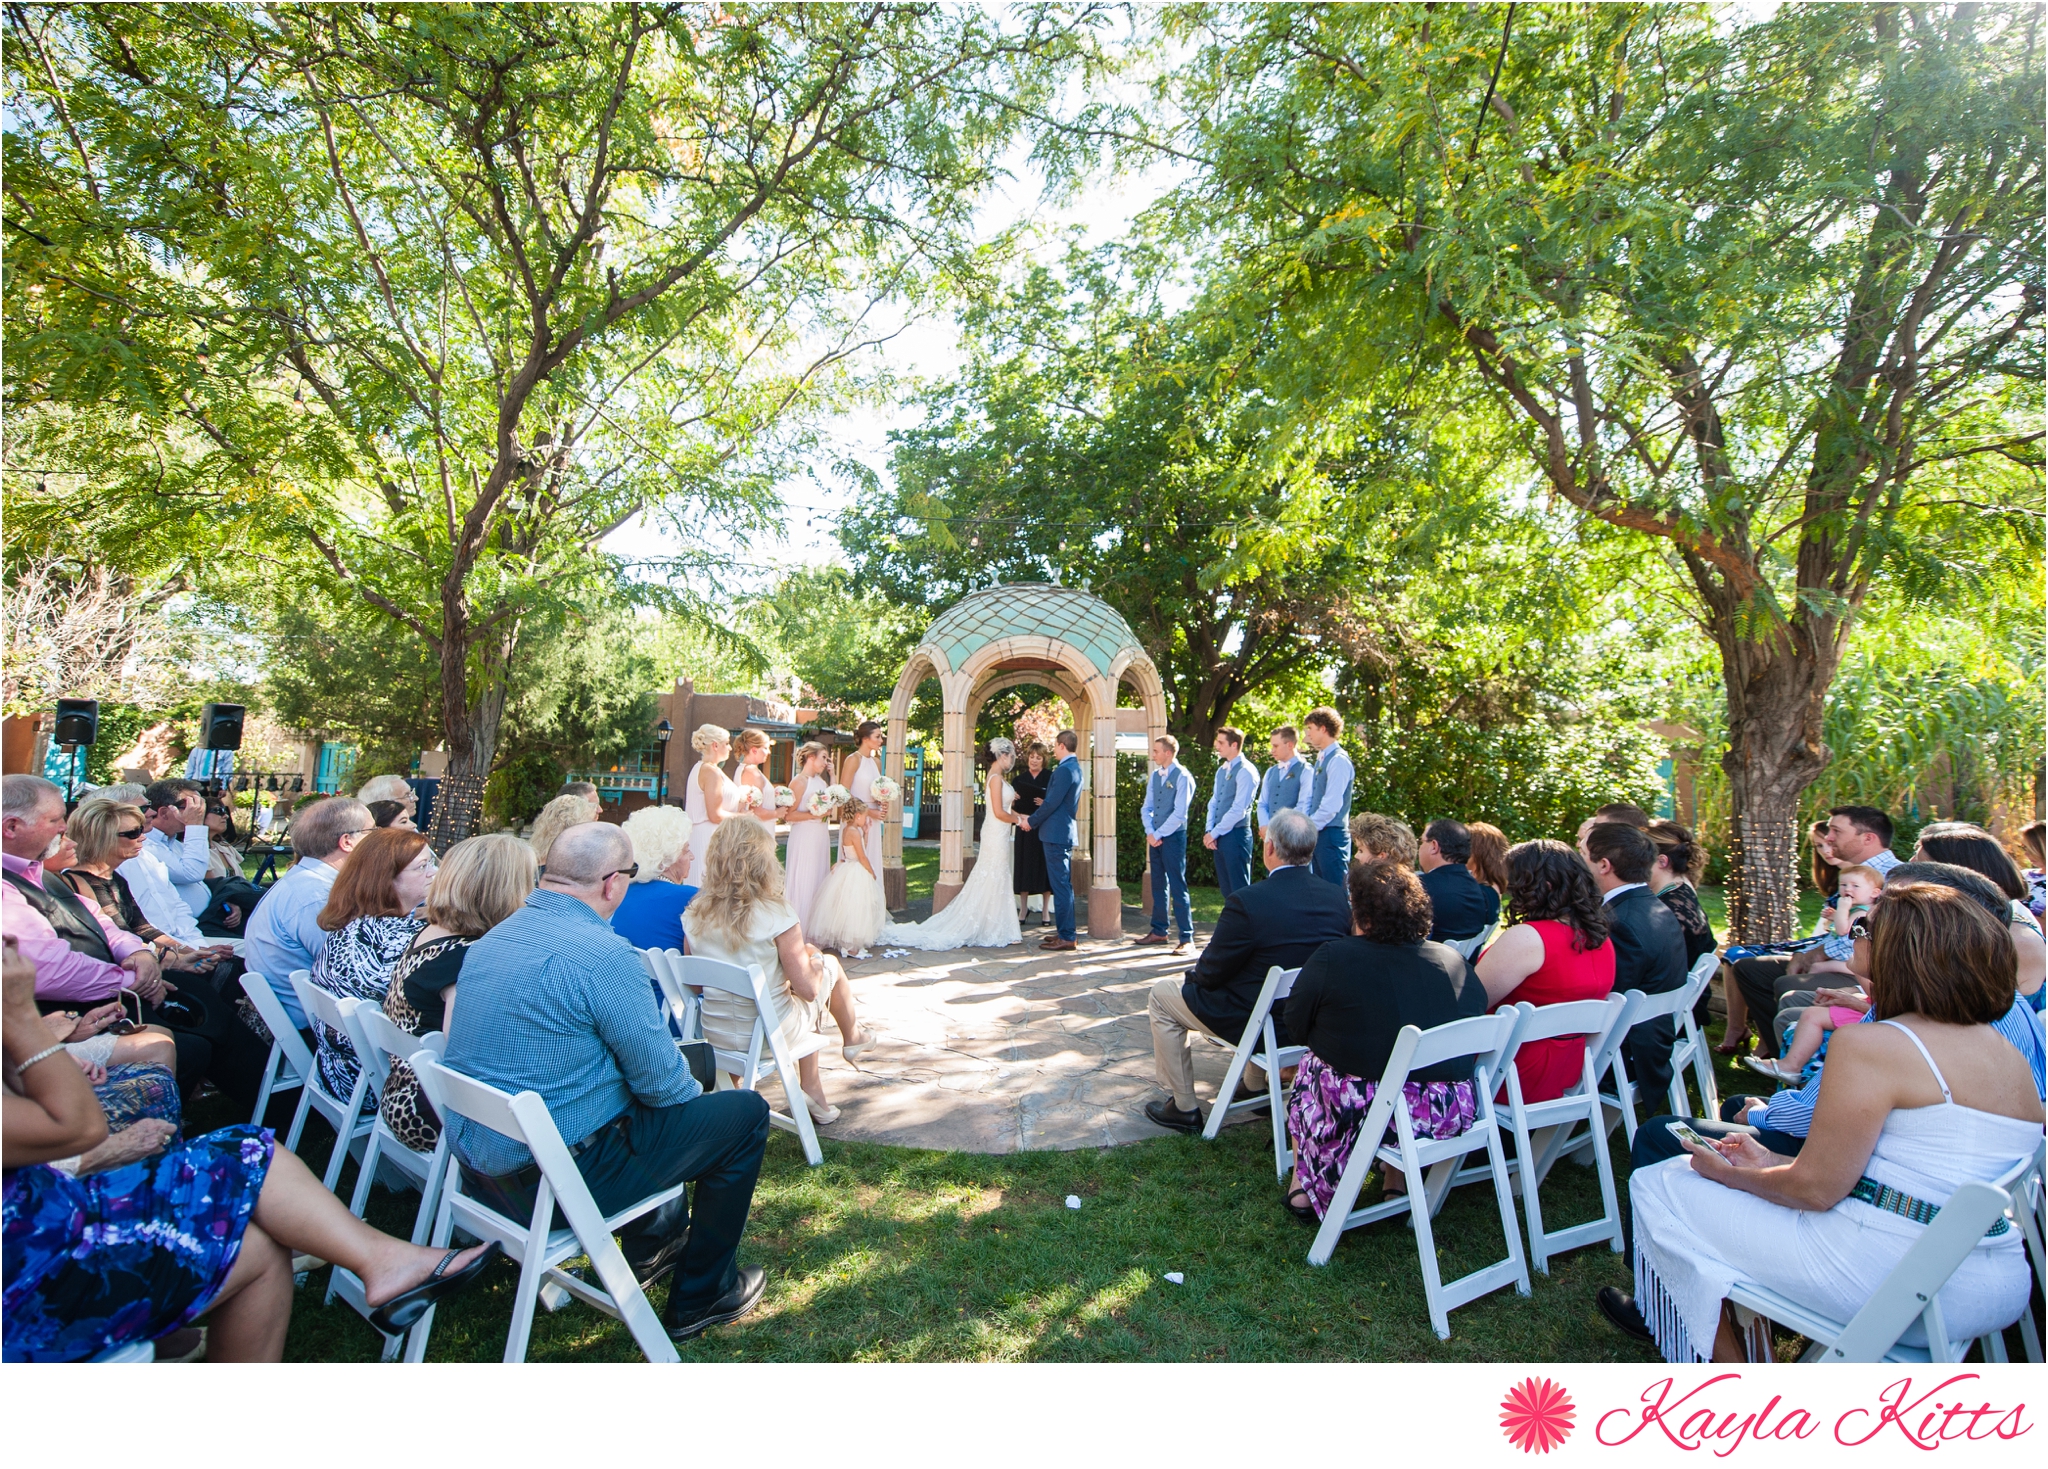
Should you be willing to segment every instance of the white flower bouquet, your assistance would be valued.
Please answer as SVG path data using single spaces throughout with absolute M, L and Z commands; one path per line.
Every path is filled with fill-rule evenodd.
M 872 784 L 870 790 L 870 800 L 876 804 L 885 806 L 894 801 L 901 791 L 898 783 L 884 775 L 876 779 Z
M 778 785 L 773 788 L 772 796 L 775 807 L 779 810 L 793 807 L 795 800 L 793 792 L 788 785 Z
M 751 786 L 740 786 L 734 800 L 734 810 L 739 811 L 750 811 L 760 803 L 760 792 Z
M 804 803 L 804 809 L 813 816 L 821 816 L 834 806 L 829 790 L 814 786 Z
M 843 785 L 835 783 L 826 788 L 825 795 L 827 803 L 833 806 L 840 806 L 851 800 L 851 795 L 848 789 Z

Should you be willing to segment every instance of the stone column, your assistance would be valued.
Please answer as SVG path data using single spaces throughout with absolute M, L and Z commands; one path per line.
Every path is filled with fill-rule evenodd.
M 940 870 L 933 894 L 933 914 L 942 910 L 964 886 L 963 831 L 970 812 L 967 782 L 971 762 L 971 732 L 967 724 L 968 678 L 956 672 L 941 675 L 943 710 L 943 768 Z
M 895 912 L 907 906 L 907 878 L 903 855 L 903 801 L 911 794 L 905 781 L 907 717 L 892 710 L 887 725 L 887 740 L 885 752 L 885 773 L 898 785 L 901 795 L 893 805 L 884 827 L 882 880 L 886 907 Z
M 1115 686 L 1106 679 L 1090 680 L 1088 691 L 1092 718 L 1092 838 L 1090 842 L 1092 868 L 1089 892 L 1088 921 L 1090 938 L 1111 939 L 1122 937 L 1122 897 L 1117 881 L 1116 840 L 1116 752 Z

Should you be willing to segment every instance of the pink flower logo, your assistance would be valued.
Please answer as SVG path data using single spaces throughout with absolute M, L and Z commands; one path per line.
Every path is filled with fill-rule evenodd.
M 1562 1387 L 1548 1379 L 1531 1377 L 1514 1387 L 1500 1405 L 1502 1431 L 1511 1443 L 1526 1453 L 1547 1453 L 1567 1440 L 1574 1426 L 1575 1410 L 1571 1399 Z

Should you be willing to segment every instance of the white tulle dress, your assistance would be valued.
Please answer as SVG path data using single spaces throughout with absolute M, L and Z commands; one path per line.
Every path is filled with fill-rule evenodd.
M 976 863 L 961 891 L 943 910 L 919 924 L 886 923 L 880 933 L 882 943 L 923 950 L 1009 946 L 1022 941 L 1012 886 L 1015 826 L 1000 819 L 992 809 L 984 820 Z M 1001 787 L 1001 810 L 1006 814 L 1014 807 L 1015 789 L 1005 781 Z
M 854 848 L 858 843 L 849 843 L 842 831 L 838 860 L 813 900 L 810 922 L 805 926 L 805 939 L 822 947 L 836 948 L 844 957 L 856 956 L 873 946 L 888 918 L 880 877 L 863 866 Z

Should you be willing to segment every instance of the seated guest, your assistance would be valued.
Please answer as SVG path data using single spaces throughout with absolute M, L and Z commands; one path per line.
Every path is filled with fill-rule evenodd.
M 744 967 L 761 966 L 781 1010 L 783 1037 L 791 1042 L 821 1028 L 828 1012 L 841 1032 L 843 1053 L 850 1061 L 873 1044 L 873 1035 L 861 1031 L 841 961 L 806 942 L 792 907 L 787 903 L 773 836 L 760 822 L 720 822 L 707 849 L 701 889 L 682 917 L 691 953 Z M 700 1011 L 704 1038 L 719 1050 L 739 1052 L 747 1048 L 758 1013 L 752 1001 L 722 991 L 706 990 Z M 814 1121 L 828 1124 L 839 1119 L 839 1110 L 827 1101 L 815 1051 L 799 1060 L 799 1082 Z
M 1498 897 L 1505 897 L 1507 886 L 1506 855 L 1510 845 L 1499 828 L 1485 822 L 1474 822 L 1467 825 L 1473 846 L 1466 867 L 1480 883 L 1493 890 Z
M 1695 883 L 1704 866 L 1704 857 L 1691 831 L 1673 820 L 1659 819 L 1645 829 L 1657 851 L 1647 883 L 1656 897 L 1669 909 L 1680 925 L 1688 970 L 1702 956 L 1716 952 L 1718 945 L 1710 924 L 1700 904 Z
M 1725 1298 L 1738 1281 L 1751 1281 L 1837 1320 L 1850 1320 L 1926 1231 L 1925 1218 L 1966 1182 L 1995 1180 L 2041 1144 L 2044 1106 L 2026 1064 L 1991 1026 L 2011 1008 L 2016 960 L 2008 930 L 1965 895 L 1939 886 L 1889 881 L 1869 924 L 1874 1022 L 1844 1027 L 1830 1045 L 1829 1084 L 1813 1117 L 1810 1144 L 1790 1159 L 1742 1134 L 1631 1174 L 1629 1189 L 1634 1222 L 1635 1298 L 1605 1286 L 1598 1305 L 1617 1327 L 1656 1344 L 1668 1362 L 1739 1361 L 1745 1356 Z M 1938 1292 L 1947 1331 L 1963 1340 L 2001 1330 L 2028 1309 L 2031 1278 L 2019 1229 L 1986 1233 Z M 1901 1343 L 1927 1345 L 1917 1317 Z
M 436 872 L 435 856 L 421 833 L 374 829 L 353 849 L 338 875 L 315 922 L 328 937 L 310 969 L 312 984 L 339 999 L 358 999 L 382 1006 L 390 985 L 392 970 L 427 923 L 417 915 Z M 360 1062 L 349 1036 L 316 1022 L 317 1061 L 323 1083 L 332 1095 L 346 1099 L 355 1086 Z
M 147 825 L 140 807 L 94 798 L 79 805 L 67 819 L 65 844 L 44 866 L 57 871 L 82 899 L 124 931 L 149 943 L 163 966 L 171 967 L 193 951 L 151 923 L 142 911 L 119 865 L 141 852 Z
M 1585 862 L 1561 842 L 1542 839 L 1516 844 L 1508 853 L 1510 926 L 1482 954 L 1475 965 L 1491 1011 L 1524 1001 L 1537 1006 L 1606 997 L 1615 987 L 1615 948 L 1609 937 L 1609 916 Z M 1534 1041 L 1519 1047 L 1514 1062 L 1525 1102 L 1555 1100 L 1582 1079 L 1583 1040 L 1568 1036 Z
M 1386 859 L 1413 868 L 1417 863 L 1419 852 L 1418 842 L 1411 828 L 1404 822 L 1392 817 L 1372 812 L 1365 812 L 1351 818 L 1350 830 L 1360 860 Z
M 678 1341 L 752 1312 L 765 1282 L 761 1269 L 736 1267 L 736 1256 L 769 1130 L 769 1104 L 754 1090 L 704 1093 L 686 1067 L 650 994 L 645 973 L 631 946 L 607 925 L 629 884 L 630 846 L 617 827 L 587 822 L 563 831 L 553 844 L 549 869 L 522 908 L 472 945 L 462 967 L 459 1003 L 450 1023 L 445 1060 L 451 1068 L 509 1093 L 531 1090 L 542 1096 L 600 1210 L 609 1214 L 687 1179 L 695 1183 L 687 1199 L 631 1222 L 620 1243 L 643 1287 L 676 1272 L 660 1319 Z M 450 1120 L 450 1140 L 464 1166 L 466 1186 L 515 1218 L 531 1217 L 540 1173 L 527 1149 L 460 1118 Z M 754 823 L 733 823 L 732 828 L 769 836 Z
M 34 1004 L 35 971 L 9 938 L 4 947 L 4 999 L 0 999 L 0 1039 L 8 1066 L 0 1140 L 4 1177 L 6 1311 L 0 1355 L 7 1361 L 82 1361 L 111 1348 L 162 1338 L 206 1317 L 210 1361 L 281 1361 L 293 1299 L 293 1255 L 300 1250 L 349 1269 L 363 1279 L 375 1326 L 403 1331 L 433 1304 L 472 1285 L 502 1251 L 496 1243 L 443 1251 L 396 1240 L 359 1221 L 268 1129 L 241 1124 L 177 1146 L 156 1159 L 75 1177 L 49 1165 L 56 1160 L 91 1154 L 106 1138 L 107 1122 L 85 1078 L 58 1047 L 46 1047 Z
M 359 800 L 331 796 L 297 810 L 292 821 L 291 844 L 298 859 L 280 880 L 268 888 L 249 920 L 244 957 L 248 971 L 263 975 L 294 1024 L 305 1030 L 307 1021 L 288 977 L 293 970 L 310 968 L 327 943 L 327 934 L 317 923 L 339 871 L 358 842 L 373 828 L 368 810 Z
M 1581 823 L 1575 837 L 1575 843 L 1582 846 L 1588 834 L 1595 825 L 1611 822 L 1634 827 L 1639 830 L 1646 830 L 1652 819 L 1646 811 L 1632 803 L 1616 802 L 1603 805 Z
M 475 941 L 521 908 L 537 884 L 537 866 L 528 845 L 506 832 L 471 837 L 453 846 L 428 886 L 424 912 L 427 924 L 396 963 L 382 1005 L 383 1013 L 402 1031 L 415 1036 L 446 1030 L 462 966 Z M 379 1101 L 382 1118 L 404 1144 L 419 1152 L 432 1152 L 441 1127 L 422 1094 L 408 1061 L 393 1060 Z
M 1180 1132 L 1199 1132 L 1204 1121 L 1197 1105 L 1189 1047 L 1194 1033 L 1206 1034 L 1234 1048 L 1241 1039 L 1270 967 L 1298 968 L 1324 943 L 1352 933 L 1346 890 L 1317 879 L 1309 866 L 1317 850 L 1318 830 L 1303 812 L 1276 811 L 1264 834 L 1265 878 L 1233 892 L 1224 904 L 1213 935 L 1185 979 L 1166 978 L 1154 983 L 1149 1001 L 1157 1083 L 1170 1096 L 1146 1103 L 1145 1115 L 1156 1124 Z M 1254 1092 L 1265 1085 L 1263 1072 L 1248 1066 L 1244 1084 Z M 1276 1005 L 1274 1020 L 1281 1044 L 1290 1044 L 1285 1016 Z
M 589 781 L 570 781 L 565 783 L 558 789 L 557 797 L 574 796 L 585 801 L 590 811 L 589 820 L 597 820 L 602 814 L 602 804 L 600 794 L 596 785 Z
M 204 943 L 196 921 L 212 900 L 204 879 L 211 860 L 210 834 L 206 825 L 206 802 L 201 788 L 194 780 L 177 779 L 154 782 L 146 788 L 142 808 L 148 823 L 142 850 L 121 865 L 142 909 L 154 925 L 195 949 Z
M 1812 1003 L 1817 985 L 1808 972 L 1820 960 L 1847 957 L 1841 944 L 1825 944 L 1792 954 L 1755 955 L 1739 959 L 1729 967 L 1745 999 L 1745 1016 L 1758 1025 L 1758 1054 L 1768 1059 L 1780 1056 L 1782 1030 L 1797 1017 L 1790 1014 L 1779 1024 L 1780 1013 L 1801 1009 Z M 1863 863 L 1886 876 L 1899 860 L 1890 849 L 1894 826 L 1885 812 L 1866 806 L 1833 807 L 1818 849 L 1824 851 L 1826 862 L 1837 868 Z M 1818 933 L 1828 930 L 1829 918 L 1824 913 Z
M 404 775 L 387 774 L 374 777 L 365 783 L 357 792 L 356 799 L 367 807 L 375 802 L 394 802 L 403 808 L 403 813 L 409 822 L 416 822 L 418 803 L 417 793 Z
M 536 817 L 527 839 L 539 863 L 545 867 L 553 841 L 571 826 L 587 823 L 595 819 L 590 803 L 579 794 L 559 795 L 550 800 Z
M 1615 953 L 1614 990 L 1656 995 L 1684 988 L 1687 976 L 1683 930 L 1669 907 L 1657 900 L 1648 887 L 1657 848 L 1643 829 L 1616 822 L 1602 822 L 1594 826 L 1581 845 L 1607 909 L 1609 934 Z M 1661 1095 L 1671 1080 L 1670 1054 L 1679 1028 L 1675 1017 L 1664 1015 L 1633 1025 L 1621 1050 L 1630 1077 L 1645 1096 Z
M 1991 833 L 1970 823 L 1936 822 L 1921 829 L 1913 860 L 1947 863 L 1979 873 L 1995 885 L 2010 902 L 2009 925 L 2017 949 L 2019 965 L 2019 991 L 2034 1011 L 2042 1011 L 2044 971 L 2048 971 L 2048 947 L 2027 901 L 2032 888 L 2023 872 Z
M 698 891 L 687 884 L 692 862 L 689 839 L 692 823 L 686 813 L 675 807 L 646 806 L 629 815 L 621 827 L 632 846 L 637 871 L 612 921 L 612 928 L 639 949 L 684 949 L 682 914 Z
M 416 824 L 404 805 L 396 801 L 383 800 L 366 803 L 376 828 L 412 831 L 417 830 Z
M 1437 819 L 1426 826 L 1419 848 L 1421 882 L 1430 899 L 1434 916 L 1430 939 L 1438 941 L 1474 938 L 1498 921 L 1500 895 L 1474 878 L 1466 865 L 1472 850 L 1471 834 L 1464 824 L 1450 819 Z
M 176 1043 L 180 1084 L 188 1090 L 210 1078 L 242 1108 L 253 1108 L 268 1049 L 197 983 L 184 994 L 164 978 L 150 944 L 118 927 L 45 866 L 43 858 L 57 854 L 64 844 L 66 819 L 61 789 L 40 777 L 16 773 L 0 781 L 0 847 L 5 853 L 5 881 L 0 886 L 0 927 L 19 941 L 22 952 L 37 966 L 40 1002 L 52 1009 L 102 1005 L 133 989 L 141 1004 L 143 1021 L 171 1030 Z
M 1378 858 L 1354 864 L 1347 875 L 1353 936 L 1324 943 L 1307 959 L 1285 1003 L 1288 1033 L 1308 1050 L 1288 1097 L 1288 1123 L 1297 1161 L 1285 1202 L 1298 1218 L 1317 1221 L 1326 1213 L 1402 1028 L 1411 1024 L 1423 1030 L 1484 1013 L 1486 992 L 1461 954 L 1428 938 L 1432 917 L 1429 897 L 1417 875 L 1403 865 Z M 1403 1100 L 1418 1137 L 1445 1138 L 1469 1130 L 1476 1112 L 1468 1057 L 1418 1073 L 1403 1086 Z
M 263 892 L 244 876 L 244 858 L 230 807 L 216 803 L 208 806 L 209 861 L 204 883 L 210 895 L 207 907 L 196 916 L 201 933 L 213 937 L 239 937 L 247 917 Z

